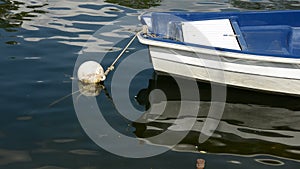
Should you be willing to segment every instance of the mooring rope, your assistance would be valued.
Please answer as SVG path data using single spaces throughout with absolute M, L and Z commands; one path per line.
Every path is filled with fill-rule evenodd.
M 129 42 L 118 56 L 114 61 L 107 69 L 104 74 L 106 77 L 108 73 L 114 69 L 114 66 L 116 63 L 121 57 L 125 52 L 127 49 L 133 42 L 137 36 L 139 32 L 135 34 L 135 35 Z

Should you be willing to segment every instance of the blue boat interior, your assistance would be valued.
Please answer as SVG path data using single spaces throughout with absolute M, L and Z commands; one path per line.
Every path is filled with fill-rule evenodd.
M 300 58 L 300 11 L 297 10 L 293 11 L 273 11 L 251 12 L 213 12 L 207 13 L 183 12 L 149 13 L 142 16 L 142 23 L 148 25 L 149 32 L 155 35 L 156 38 L 162 38 L 172 40 L 174 40 L 174 43 L 183 41 L 180 23 L 188 21 L 195 21 L 217 19 L 229 19 L 238 41 L 242 52 L 258 54 L 274 55 L 279 56 Z

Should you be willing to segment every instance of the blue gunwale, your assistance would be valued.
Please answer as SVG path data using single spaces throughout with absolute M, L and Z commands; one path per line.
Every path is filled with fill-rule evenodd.
M 174 41 L 174 40 L 158 38 L 148 37 L 143 37 L 149 40 L 151 40 L 161 42 L 171 43 L 180 45 L 184 45 L 188 46 L 201 48 L 215 50 L 227 52 L 230 52 L 242 54 L 248 54 L 256 56 L 262 56 L 262 54 L 258 54 L 257 52 L 245 51 L 236 50 L 223 48 L 207 46 L 203 45 L 187 43 L 178 41 Z M 300 59 L 300 56 L 293 55 L 289 55 L 273 54 L 263 54 L 263 56 L 269 56 L 274 57 L 285 58 Z

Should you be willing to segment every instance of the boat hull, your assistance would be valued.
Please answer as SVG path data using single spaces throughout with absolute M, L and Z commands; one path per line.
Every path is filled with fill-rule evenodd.
M 300 96 L 300 72 L 298 68 L 298 64 L 289 63 L 273 62 L 239 59 L 232 61 L 232 58 L 223 56 L 218 52 L 213 51 L 210 53 L 204 53 L 193 51 L 183 51 L 176 49 L 165 48 L 160 46 L 153 46 L 149 46 L 151 60 L 154 68 L 156 71 L 163 72 L 204 81 L 218 83 L 233 86 L 250 89 L 281 94 L 294 95 Z

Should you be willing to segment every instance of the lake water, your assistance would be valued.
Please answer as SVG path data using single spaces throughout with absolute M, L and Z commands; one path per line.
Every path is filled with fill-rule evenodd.
M 201 127 L 205 121 L 211 104 L 209 101 L 210 85 L 198 84 L 201 95 L 200 112 L 192 129 L 186 132 L 185 128 L 177 128 L 173 123 L 188 124 L 187 118 L 177 115 L 182 104 L 176 83 L 173 78 L 157 75 L 153 70 L 144 46 L 135 41 L 122 59 L 117 65 L 118 69 L 110 74 L 104 84 L 105 90 L 100 91 L 96 98 L 76 90 L 77 82 L 73 74 L 81 60 L 99 60 L 104 67 L 108 67 L 133 34 L 139 27 L 136 17 L 144 11 L 203 11 L 207 12 L 220 11 L 271 10 L 300 9 L 300 1 L 250 0 L 226 0 L 204 1 L 188 0 L 184 1 L 174 0 L 137 0 L 133 1 L 97 0 L 80 1 L 76 0 L 20 0 L 16 1 L 0 0 L 0 66 L 1 92 L 0 103 L 1 107 L 0 130 L 0 169 L 82 169 L 119 168 L 130 169 L 153 168 L 171 169 L 195 168 L 196 159 L 201 158 L 206 160 L 206 168 L 246 168 L 269 169 L 278 168 L 295 169 L 300 167 L 300 117 L 299 98 L 279 97 L 231 88 L 227 90 L 228 98 L 221 121 L 213 135 L 202 143 L 198 139 L 201 134 Z M 161 115 L 151 114 L 147 110 L 150 106 L 148 95 L 154 89 L 163 90 L 169 101 Z M 135 156 L 136 149 L 126 142 L 125 136 L 136 139 L 142 147 L 149 147 L 142 154 L 150 154 L 158 150 L 164 152 L 147 158 L 127 158 L 125 154 Z M 154 136 L 159 136 L 168 129 L 173 129 L 172 136 L 184 135 L 177 145 L 170 147 L 169 142 L 173 138 L 150 139 Z M 90 105 L 95 100 L 105 120 L 96 122 L 95 116 L 88 111 L 77 113 L 82 110 L 94 110 L 94 105 Z M 136 122 L 124 118 L 134 113 L 121 107 L 130 103 L 135 110 Z M 158 96 L 152 95 L 152 108 L 165 102 Z M 119 134 L 115 137 L 103 127 L 106 121 L 110 127 Z M 132 80 L 127 93 L 118 92 L 119 88 L 123 91 L 127 79 Z M 143 70 L 133 77 L 128 73 L 136 67 Z M 139 54 L 141 59 L 126 59 L 132 53 Z M 124 36 L 119 35 L 120 28 L 114 30 L 113 24 L 121 26 Z M 78 109 L 79 103 L 85 105 L 87 109 Z M 89 127 L 95 127 L 94 133 L 89 133 Z M 200 101 L 190 99 L 188 104 Z M 105 35 L 107 39 L 101 39 Z

